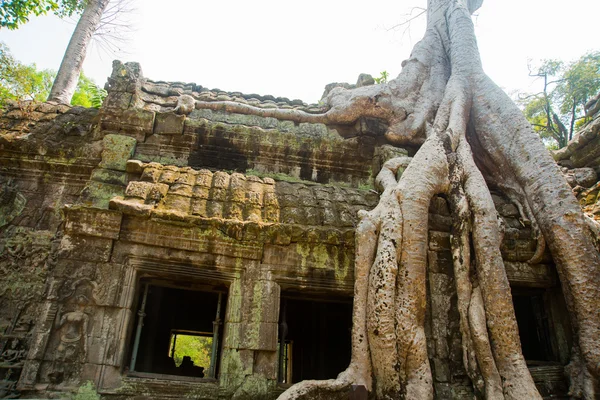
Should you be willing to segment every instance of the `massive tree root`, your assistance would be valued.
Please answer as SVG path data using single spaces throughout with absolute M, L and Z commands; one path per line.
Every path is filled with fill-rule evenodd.
M 268 116 L 296 121 L 348 125 L 365 116 L 385 119 L 389 126 L 386 137 L 390 143 L 422 145 L 413 158 L 399 158 L 388 161 L 376 179 L 383 192 L 375 210 L 361 213 L 356 232 L 355 283 L 351 364 L 335 380 L 299 382 L 282 394 L 280 400 L 294 399 L 341 398 L 351 384 L 363 385 L 379 399 L 432 399 L 434 393 L 425 337 L 426 285 L 429 203 L 434 195 L 443 194 L 448 201 L 453 217 L 452 248 L 464 365 L 478 397 L 489 399 L 535 399 L 540 397 L 523 358 L 509 285 L 499 248 L 502 240 L 502 232 L 488 186 L 492 184 L 505 191 L 518 206 L 524 221 L 529 221 L 539 238 L 538 249 L 531 262 L 539 261 L 547 244 L 554 258 L 572 320 L 576 342 L 570 370 L 580 375 L 572 381 L 572 395 L 592 399 L 600 371 L 600 257 L 592 239 L 592 234 L 576 201 L 554 162 L 516 106 L 482 71 L 470 14 L 482 4 L 476 0 L 428 0 L 428 27 L 423 40 L 416 46 L 398 78 L 386 84 L 352 90 L 334 89 L 328 96 L 329 111 L 324 114 L 309 114 L 296 111 L 256 108 L 229 102 L 196 102 L 195 107 Z

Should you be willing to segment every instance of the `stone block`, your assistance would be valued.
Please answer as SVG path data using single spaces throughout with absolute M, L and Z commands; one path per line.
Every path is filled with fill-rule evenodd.
M 143 181 L 150 182 L 154 182 L 154 183 L 158 182 L 162 173 L 161 168 L 150 167 L 146 167 L 143 171 L 140 179 Z
M 255 351 L 255 356 L 254 365 L 253 369 L 255 373 L 263 376 L 269 379 L 277 380 L 278 364 L 277 351 Z
M 164 201 L 160 208 L 162 210 L 171 210 L 179 212 L 187 215 L 190 211 L 191 203 L 191 197 L 168 193 Z
M 270 207 L 265 207 L 263 210 L 263 214 L 262 218 L 264 222 L 271 223 L 279 222 L 280 218 L 280 215 L 279 208 L 277 207 L 268 206 Z
M 206 200 L 198 198 L 192 198 L 190 212 L 192 215 L 196 215 L 202 217 L 208 217 L 207 202 Z
M 192 197 L 193 191 L 193 190 L 192 186 L 186 184 L 176 183 L 170 186 L 169 195 L 177 195 L 187 197 Z
M 243 220 L 243 216 L 244 206 L 242 202 L 225 202 L 223 212 L 223 217 L 227 219 L 231 219 L 241 221 Z
M 86 205 L 104 209 L 108 209 L 109 205 L 111 199 L 118 196 L 123 196 L 125 189 L 122 185 L 115 185 L 107 183 L 94 181 L 89 181 L 81 194 L 80 201 Z
M 241 344 L 242 328 L 242 323 L 236 322 L 226 322 L 224 330 L 223 342 L 223 346 L 227 348 L 240 348 Z
M 132 215 L 144 217 L 149 217 L 154 209 L 154 205 L 144 204 L 144 200 L 137 198 L 129 198 L 126 200 L 118 196 L 111 199 L 109 203 L 109 208 L 112 210 L 117 210 L 123 213 L 128 215 Z
M 194 186 L 194 185 L 196 181 L 196 175 L 197 175 L 196 171 L 190 168 L 186 167 L 180 170 L 180 174 L 175 183 L 185 185 Z
M 106 350 L 106 340 L 104 337 L 92 336 L 88 338 L 87 360 L 85 360 L 89 363 L 96 364 L 103 364 Z
M 102 108 L 100 115 L 100 126 L 102 130 L 113 132 L 133 137 L 143 142 L 147 136 L 152 133 L 154 124 L 154 112 L 148 111 L 141 109 L 130 109 L 124 110 L 108 108 Z
M 223 212 L 224 204 L 220 202 L 214 201 L 209 201 L 207 204 L 207 213 L 208 217 L 221 218 L 223 217 Z
M 252 320 L 257 319 L 262 322 L 278 323 L 279 318 L 280 286 L 275 282 L 267 280 L 260 280 L 254 284 L 253 291 L 253 303 Z
M 81 368 L 80 378 L 83 382 L 87 381 L 98 382 L 100 379 L 100 375 L 102 367 L 103 366 L 95 364 L 89 363 L 84 363 Z
M 595 184 L 598 180 L 598 176 L 593 168 L 577 168 L 570 171 L 573 175 L 577 183 L 578 184 L 583 187 L 590 187 Z
M 132 101 L 133 94 L 125 92 L 111 92 L 104 101 L 103 106 L 109 108 L 128 109 Z
M 61 241 L 59 251 L 59 257 L 74 260 L 104 262 L 108 262 L 111 256 L 113 243 L 112 239 L 86 236 L 76 236 L 64 235 Z
M 445 216 L 449 216 L 450 214 L 446 200 L 438 196 L 434 196 L 431 201 L 429 211 L 431 213 Z
M 131 181 L 127 186 L 124 194 L 128 197 L 137 198 L 141 199 L 146 200 L 150 191 L 155 184 L 149 182 Z
M 112 134 L 108 134 L 103 139 L 102 162 L 98 165 L 102 168 L 110 169 L 120 171 L 126 171 L 127 160 L 133 157 L 137 140 L 131 137 L 127 136 Z
M 103 237 L 111 239 L 118 239 L 122 218 L 122 213 L 115 211 L 90 208 L 69 208 L 65 209 L 66 216 L 65 231 L 72 235 L 82 235 Z
M 455 294 L 453 279 L 449 276 L 445 274 L 430 272 L 428 276 L 429 280 L 429 289 L 431 293 L 431 316 L 433 321 L 432 328 L 432 332 L 436 346 L 436 352 L 438 356 L 447 357 L 448 351 L 446 338 L 448 331 L 448 317 L 451 307 L 451 302 L 452 298 Z M 438 341 L 442 341 L 443 350 L 439 348 Z
M 278 323 L 258 323 L 252 322 L 244 324 L 243 328 L 243 333 L 241 347 L 247 349 L 258 350 L 275 351 L 277 348 Z
M 433 231 L 429 231 L 429 250 L 440 251 L 448 250 L 451 248 L 450 243 L 450 234 L 446 232 Z
M 136 62 L 129 62 L 123 63 L 117 59 L 112 62 L 112 71 L 108 81 L 108 89 L 109 93 L 115 91 L 120 91 L 132 93 L 141 89 L 143 79 L 142 70 L 140 64 Z
M 155 117 L 155 122 L 153 132 L 155 134 L 183 134 L 184 122 L 186 118 L 185 115 L 179 115 L 172 113 L 157 113 Z
M 449 216 L 440 215 L 440 214 L 429 213 L 428 218 L 429 226 L 428 226 L 430 230 L 437 231 L 446 232 L 450 232 L 452 223 L 452 218 Z
M 104 365 L 102 369 L 101 380 L 98 389 L 102 391 L 108 391 L 116 389 L 122 386 L 122 374 L 120 366 L 112 366 Z
M 121 185 L 125 186 L 127 183 L 127 175 L 125 172 L 108 169 L 102 168 L 97 168 L 92 171 L 91 180 L 116 185 Z
M 306 218 L 304 214 L 304 209 L 295 207 L 285 207 L 280 210 L 281 212 L 280 221 L 285 224 L 301 224 Z
M 117 306 L 119 295 L 122 289 L 123 279 L 123 267 L 121 264 L 105 263 L 97 264 L 94 276 L 94 280 L 98 285 L 98 290 L 95 296 L 97 306 L 107 306 L 112 307 Z
M 442 273 L 451 276 L 453 275 L 453 264 L 452 255 L 449 250 L 441 251 L 436 251 L 428 250 L 428 267 L 431 272 L 438 273 Z
M 169 184 L 169 185 L 175 183 L 175 182 L 179 177 L 180 173 L 178 168 L 173 166 L 167 166 L 162 169 L 161 172 L 159 180 L 160 183 Z
M 195 185 L 202 187 L 210 187 L 212 182 L 212 179 L 213 175 L 211 171 L 204 169 L 200 170 L 199 170 L 195 176 L 196 180 Z
M 588 145 L 578 149 L 578 150 L 571 155 L 571 159 L 573 166 L 578 168 L 581 167 L 591 166 L 592 162 L 600 156 L 600 136 L 595 139 L 591 141 Z

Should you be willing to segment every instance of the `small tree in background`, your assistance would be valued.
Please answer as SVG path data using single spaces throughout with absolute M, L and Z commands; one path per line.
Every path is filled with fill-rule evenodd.
M 587 121 L 584 110 L 584 104 L 600 90 L 600 52 L 596 51 L 585 54 L 578 60 L 568 64 L 558 60 L 544 60 L 536 72 L 529 75 L 543 79 L 543 88 L 541 92 L 523 97 L 520 102 L 524 107 L 524 113 L 536 132 L 545 140 L 554 143 L 556 148 L 562 148 L 571 140 L 576 129 Z

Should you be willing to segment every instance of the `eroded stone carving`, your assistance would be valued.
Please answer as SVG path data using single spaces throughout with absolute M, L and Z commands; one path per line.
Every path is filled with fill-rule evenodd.
M 96 303 L 97 284 L 86 279 L 81 279 L 69 285 L 59 295 L 59 301 L 63 302 L 56 318 L 54 327 L 55 347 L 49 349 L 53 359 L 52 370 L 48 375 L 48 379 L 53 383 L 60 383 L 77 379 L 81 366 L 86 360 L 88 348 L 88 337 L 90 329 L 92 308 Z

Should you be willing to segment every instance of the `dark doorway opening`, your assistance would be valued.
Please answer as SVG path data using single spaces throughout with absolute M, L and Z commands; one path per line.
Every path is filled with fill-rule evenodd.
M 289 384 L 309 379 L 330 379 L 334 378 L 347 367 L 350 361 L 351 351 L 352 299 L 332 300 L 308 299 L 282 294 L 280 307 L 279 348 L 279 366 L 278 381 L 283 384 Z
M 147 373 L 199 378 L 213 378 L 217 377 L 222 331 L 222 320 L 227 298 L 226 292 L 210 290 L 193 290 L 164 286 L 156 283 L 142 282 L 137 307 L 137 315 L 129 368 L 130 373 Z
M 546 310 L 543 290 L 518 290 L 513 290 L 513 302 L 519 333 L 523 355 L 528 364 L 533 364 L 537 361 L 548 362 L 557 360 L 552 349 L 548 317 Z

